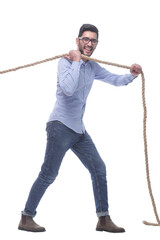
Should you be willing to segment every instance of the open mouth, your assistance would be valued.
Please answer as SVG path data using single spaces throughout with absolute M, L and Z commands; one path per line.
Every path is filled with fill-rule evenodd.
M 92 54 L 93 48 L 91 47 L 84 47 L 85 54 L 90 55 Z

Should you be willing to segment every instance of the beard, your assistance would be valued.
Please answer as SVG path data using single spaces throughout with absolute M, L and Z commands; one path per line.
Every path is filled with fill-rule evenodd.
M 87 56 L 91 56 L 94 50 L 93 47 L 87 46 L 87 45 L 82 48 L 81 44 L 80 43 L 79 41 L 79 50 L 81 53 L 82 54 Z

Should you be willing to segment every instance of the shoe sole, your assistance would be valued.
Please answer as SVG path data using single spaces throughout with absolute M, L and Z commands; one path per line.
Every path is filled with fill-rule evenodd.
M 22 227 L 18 227 L 18 231 L 19 230 L 30 232 L 45 232 L 47 230 L 44 229 L 39 230 L 41 229 L 38 230 L 37 228 L 37 230 L 33 229 L 27 229 Z
M 96 228 L 96 231 L 99 231 L 103 232 L 103 231 L 111 233 L 124 233 L 125 231 L 126 230 L 122 231 L 120 231 L 114 232 L 116 231 L 111 231 L 100 228 Z

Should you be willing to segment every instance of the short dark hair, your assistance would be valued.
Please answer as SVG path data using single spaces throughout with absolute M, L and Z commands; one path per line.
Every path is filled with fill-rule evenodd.
M 99 32 L 97 28 L 98 27 L 93 26 L 95 25 L 89 24 L 83 24 L 80 29 L 79 32 L 78 38 L 79 37 L 81 37 L 83 33 L 83 32 L 88 31 L 95 32 L 97 35 L 97 40 L 98 38 Z

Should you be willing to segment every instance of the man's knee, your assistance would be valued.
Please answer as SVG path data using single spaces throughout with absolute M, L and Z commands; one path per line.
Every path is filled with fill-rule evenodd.
M 44 184 L 49 186 L 49 185 L 53 183 L 56 178 L 58 174 L 59 173 L 56 173 L 52 176 L 47 175 L 42 172 L 40 172 L 39 177 L 39 178 L 43 183 Z

